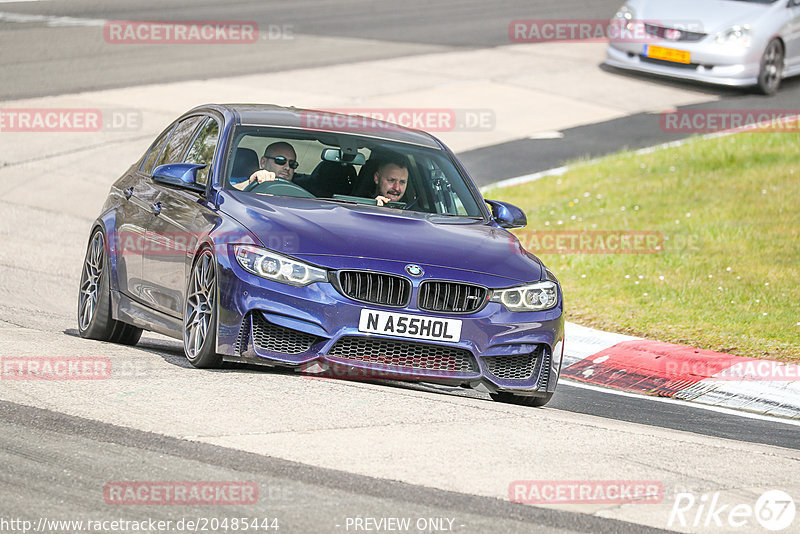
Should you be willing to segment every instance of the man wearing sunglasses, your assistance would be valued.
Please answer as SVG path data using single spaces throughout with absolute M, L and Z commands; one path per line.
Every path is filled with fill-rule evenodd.
M 299 165 L 296 159 L 296 153 L 292 145 L 286 142 L 276 142 L 269 145 L 265 150 L 264 154 L 260 160 L 261 169 L 253 173 L 248 179 L 238 183 L 232 184 L 233 187 L 242 190 L 256 181 L 261 182 L 274 180 L 278 178 L 290 181 L 294 178 L 295 170 Z

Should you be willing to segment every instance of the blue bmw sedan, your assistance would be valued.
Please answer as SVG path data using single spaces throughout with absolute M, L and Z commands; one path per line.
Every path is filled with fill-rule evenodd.
M 499 401 L 541 407 L 553 396 L 560 372 L 564 334 L 563 297 L 557 278 L 507 230 L 527 224 L 521 209 L 500 201 L 484 200 L 462 165 L 445 145 L 428 133 L 362 117 L 265 105 L 204 105 L 185 113 L 161 133 L 143 155 L 115 182 L 91 231 L 81 277 L 78 304 L 78 327 L 82 337 L 135 345 L 145 329 L 182 339 L 187 359 L 197 368 L 216 368 L 226 361 L 288 367 L 307 373 L 349 377 L 419 381 L 479 389 Z

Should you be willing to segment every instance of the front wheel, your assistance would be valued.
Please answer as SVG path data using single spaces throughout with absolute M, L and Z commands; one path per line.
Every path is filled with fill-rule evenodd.
M 490 396 L 494 401 L 530 407 L 541 407 L 547 404 L 551 399 L 554 393 L 549 391 L 545 396 L 523 396 L 501 391 L 500 393 L 491 393 Z
M 184 315 L 183 333 L 184 351 L 187 358 L 192 365 L 199 368 L 215 368 L 220 366 L 222 359 L 216 352 L 217 298 L 216 263 L 214 256 L 210 250 L 204 249 L 196 259 L 189 278 Z
M 772 95 L 776 93 L 780 85 L 783 74 L 784 62 L 784 50 L 780 41 L 773 39 L 767 46 L 761 60 L 757 86 L 759 91 L 766 95 Z
M 104 232 L 98 227 L 92 234 L 86 254 L 81 276 L 78 303 L 78 327 L 79 335 L 84 338 L 133 345 L 139 341 L 142 333 L 141 329 L 117 320 L 113 319 L 111 310 L 110 284 Z

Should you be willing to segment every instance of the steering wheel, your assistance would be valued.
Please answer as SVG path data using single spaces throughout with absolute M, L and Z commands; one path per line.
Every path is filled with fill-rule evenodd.
M 273 181 L 255 182 L 247 186 L 243 192 L 249 192 L 282 196 L 308 198 L 315 198 L 317 197 L 300 186 L 289 181 L 279 178 Z

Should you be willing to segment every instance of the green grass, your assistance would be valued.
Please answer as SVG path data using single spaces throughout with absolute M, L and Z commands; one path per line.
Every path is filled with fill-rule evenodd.
M 485 196 L 514 203 L 526 211 L 529 227 L 516 232 L 526 244 L 532 243 L 526 231 L 658 231 L 665 237 L 661 251 L 648 254 L 539 254 L 543 261 L 562 280 L 568 320 L 602 329 L 741 355 L 800 362 L 800 133 L 751 133 L 710 139 L 696 139 L 684 145 L 643 155 L 623 153 L 572 168 L 566 175 L 549 177 L 521 186 L 487 191 Z

